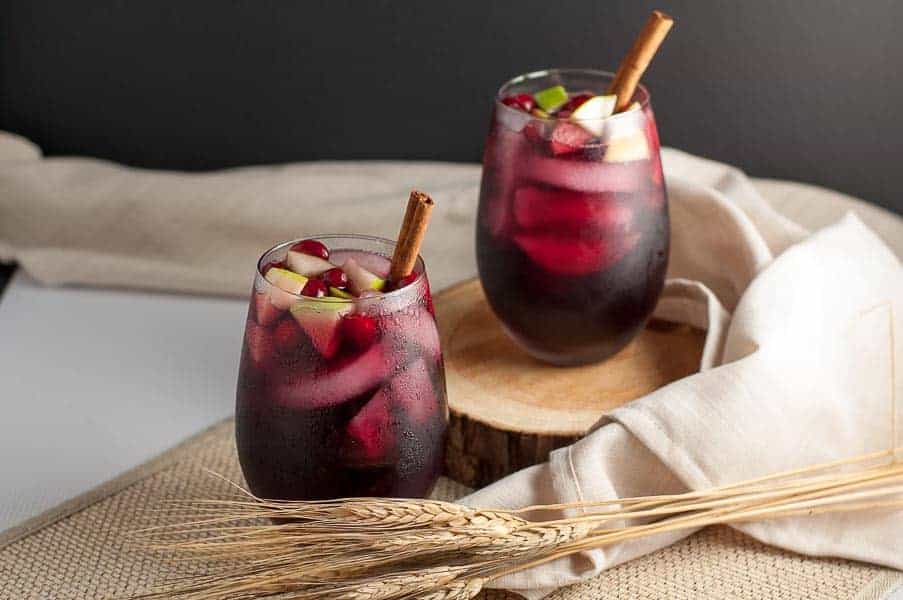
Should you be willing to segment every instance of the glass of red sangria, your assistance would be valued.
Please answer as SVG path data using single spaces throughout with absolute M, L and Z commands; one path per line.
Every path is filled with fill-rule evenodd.
M 533 356 L 552 364 L 575 365 L 600 361 L 618 352 L 640 331 L 652 313 L 664 284 L 669 248 L 669 218 L 655 121 L 648 91 L 639 85 L 623 110 L 614 113 L 618 98 L 607 93 L 614 75 L 600 71 L 577 69 L 556 69 L 521 75 L 504 84 L 498 92 L 485 148 L 476 241 L 479 275 L 489 303 L 511 337 Z
M 447 422 L 447 405 L 442 357 L 425 266 L 418 256 L 412 273 L 394 285 L 387 282 L 395 242 L 367 236 L 325 236 L 283 243 L 266 252 L 259 261 L 247 319 L 237 387 L 236 435 L 239 460 L 250 490 L 260 498 L 306 500 L 364 496 L 422 497 L 428 494 L 441 471 Z

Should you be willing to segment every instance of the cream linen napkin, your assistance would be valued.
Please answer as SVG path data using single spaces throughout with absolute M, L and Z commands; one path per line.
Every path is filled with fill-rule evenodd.
M 891 370 L 902 363 L 903 282 L 897 258 L 852 215 L 812 235 L 774 212 L 740 171 L 672 150 L 663 150 L 673 226 L 669 282 L 656 314 L 709 330 L 700 372 L 647 396 L 603 418 L 595 432 L 571 447 L 554 452 L 548 463 L 521 471 L 466 499 L 476 506 L 512 506 L 675 492 L 721 484 L 889 446 L 891 439 L 891 397 L 903 380 Z M 408 189 L 420 186 L 435 196 L 438 204 L 425 250 L 433 286 L 439 288 L 474 273 L 473 227 L 479 178 L 478 166 L 431 163 L 314 163 L 191 174 L 132 169 L 97 159 L 41 158 L 39 151 L 23 139 L 0 134 L 0 259 L 17 259 L 30 274 L 45 282 L 108 285 L 239 295 L 248 293 L 253 265 L 260 253 L 276 241 L 317 233 L 350 231 L 395 236 Z M 903 513 L 787 519 L 740 527 L 760 540 L 807 554 L 843 556 L 903 568 Z M 588 553 L 505 579 L 500 585 L 537 596 L 674 541 L 686 532 Z
M 33 277 L 44 283 L 112 286 L 237 296 L 249 294 L 256 261 L 265 250 L 278 242 L 316 234 L 361 233 L 396 238 L 410 189 L 422 188 L 438 200 L 424 250 L 433 289 L 439 289 L 475 274 L 473 231 L 480 167 L 470 164 L 415 162 L 319 162 L 240 168 L 203 173 L 145 170 L 89 158 L 61 157 L 41 158 L 39 150 L 23 138 L 0 132 L 0 260 L 15 260 Z
M 894 411 L 894 399 L 903 396 L 903 376 L 893 370 L 903 363 L 903 273 L 893 253 L 853 215 L 811 235 L 773 212 L 739 171 L 672 151 L 664 155 L 673 223 L 673 242 L 668 286 L 656 314 L 708 329 L 701 372 L 661 389 L 604 417 L 588 437 L 551 455 L 550 462 L 520 471 L 464 499 L 474 506 L 507 507 L 671 493 L 714 486 L 890 447 L 897 431 L 903 431 L 903 409 Z M 738 525 L 739 529 L 764 542 L 809 555 L 846 557 L 903 569 L 903 511 L 869 514 L 830 515 Z M 505 578 L 495 583 L 534 598 L 661 547 L 692 533 L 685 531 L 590 552 Z

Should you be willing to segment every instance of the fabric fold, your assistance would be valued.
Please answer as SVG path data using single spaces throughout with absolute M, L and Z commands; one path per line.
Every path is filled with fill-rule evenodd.
M 703 178 L 712 188 L 668 171 L 673 239 L 669 280 L 656 315 L 708 329 L 700 373 L 673 383 L 604 416 L 591 434 L 573 445 L 555 452 L 548 463 L 531 468 L 530 482 L 552 485 L 556 502 L 571 502 L 573 489 L 581 489 L 580 500 L 601 500 L 703 489 L 900 445 L 892 434 L 903 430 L 903 410 L 893 408 L 903 393 L 900 376 L 903 303 L 903 273 L 895 255 L 853 214 L 811 235 L 777 218 L 736 170 L 728 169 L 719 176 L 711 164 L 702 164 Z M 861 560 L 899 569 L 903 568 L 903 511 L 879 511 L 774 520 L 735 526 L 760 541 L 804 554 Z M 654 550 L 693 532 L 688 531 L 592 551 L 505 578 L 497 584 L 536 598 L 561 585 L 576 582 L 626 560 Z M 506 507 L 495 499 L 500 490 L 517 489 L 522 476 L 517 473 L 464 499 L 471 506 Z M 679 155 L 684 171 L 693 159 Z

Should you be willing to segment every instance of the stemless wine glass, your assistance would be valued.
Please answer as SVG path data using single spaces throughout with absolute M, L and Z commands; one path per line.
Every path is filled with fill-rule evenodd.
M 669 249 L 669 220 L 656 127 L 648 93 L 641 85 L 635 93 L 632 108 L 604 119 L 586 120 L 537 116 L 505 104 L 502 99 L 562 85 L 570 92 L 604 94 L 614 76 L 600 71 L 571 69 L 535 72 L 514 78 L 499 89 L 484 153 L 476 243 L 480 279 L 491 307 L 511 337 L 532 355 L 552 364 L 571 365 L 600 361 L 619 351 L 638 333 L 652 313 L 663 286 Z
M 271 248 L 259 260 L 246 326 L 237 387 L 236 438 L 241 467 L 251 491 L 263 498 L 305 500 L 358 496 L 422 497 L 429 493 L 441 470 L 447 424 L 447 408 L 443 363 L 425 266 L 419 256 L 415 267 L 416 279 L 405 287 L 376 296 L 346 299 L 316 298 L 291 294 L 270 284 L 264 277 L 268 267 L 279 266 L 296 240 Z M 330 259 L 337 264 L 350 257 L 377 275 L 386 277 L 395 243 L 385 239 L 351 235 L 314 237 L 331 249 Z

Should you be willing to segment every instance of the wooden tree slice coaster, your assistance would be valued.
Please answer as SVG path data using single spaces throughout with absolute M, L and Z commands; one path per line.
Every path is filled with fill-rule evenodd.
M 568 368 L 546 365 L 529 356 L 507 337 L 488 305 L 479 282 L 471 280 L 445 290 L 434 298 L 445 362 L 450 412 L 450 423 L 446 463 L 448 476 L 472 487 L 481 487 L 519 469 L 547 460 L 550 451 L 571 443 L 583 435 L 604 413 L 695 372 L 700 362 L 705 334 L 687 326 L 653 321 L 621 352 L 601 364 Z

